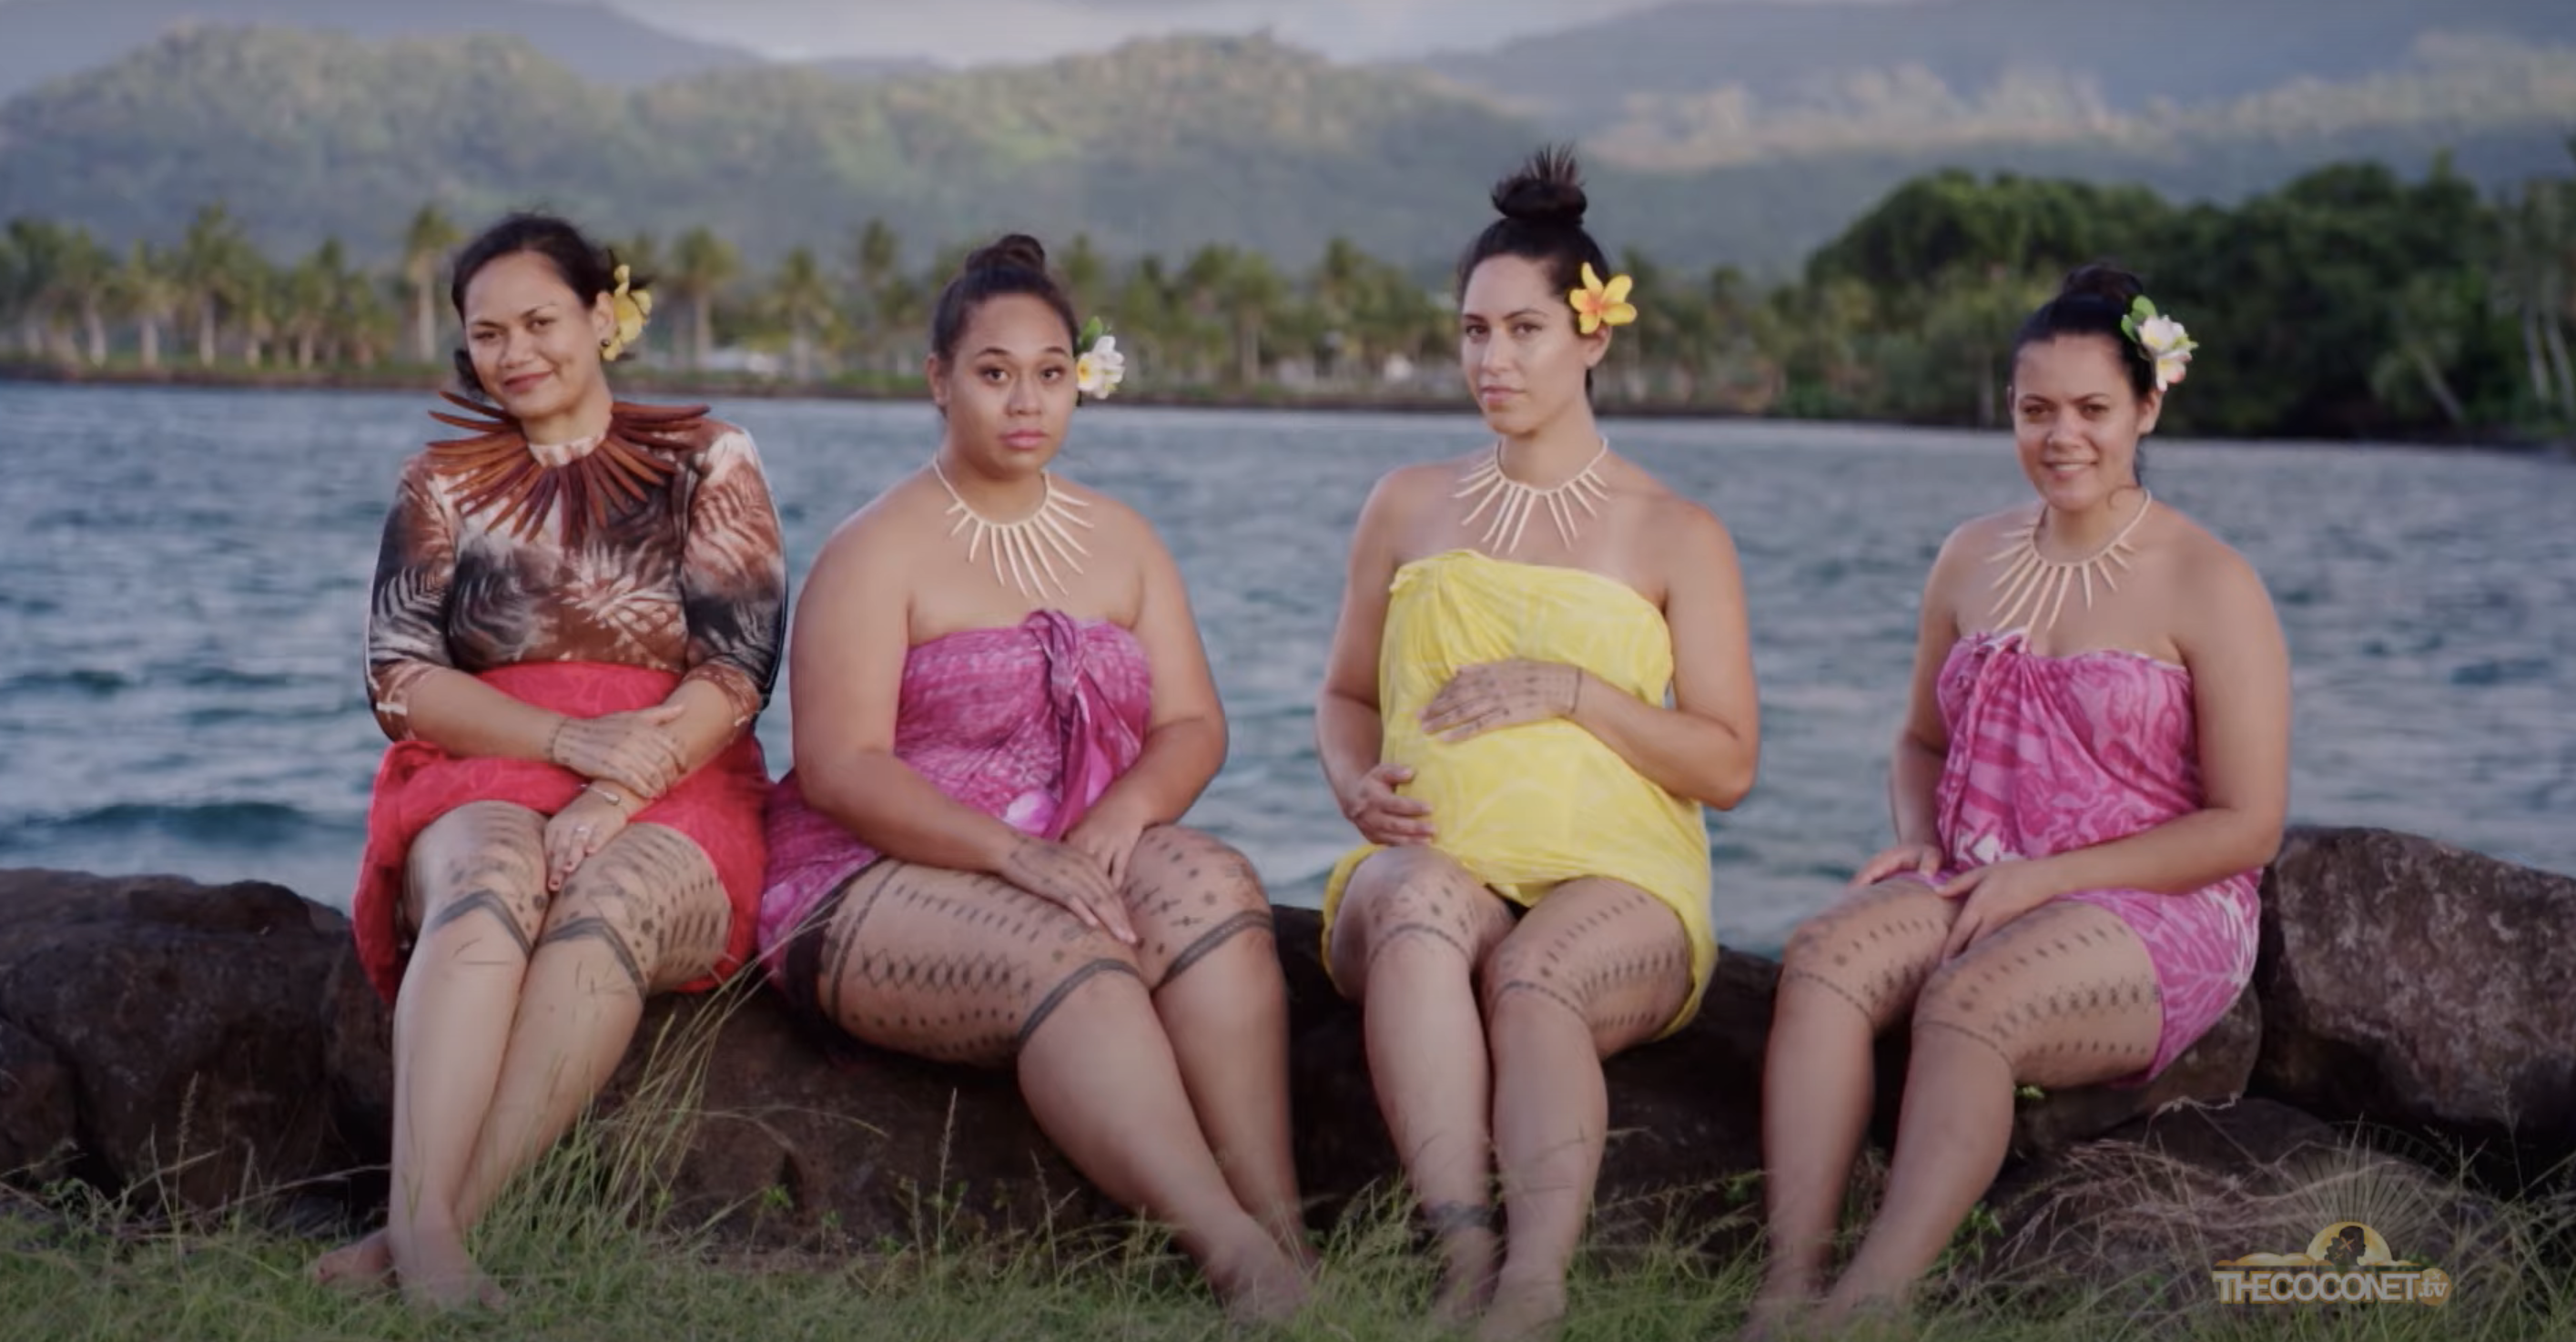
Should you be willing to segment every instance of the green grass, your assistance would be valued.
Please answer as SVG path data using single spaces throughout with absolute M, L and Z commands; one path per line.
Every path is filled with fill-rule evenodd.
M 921 1198 L 912 1235 L 839 1253 L 760 1251 L 674 1213 L 662 1175 L 688 1139 L 710 1028 L 661 1039 L 635 1102 L 582 1126 L 498 1207 L 475 1237 L 478 1257 L 513 1296 L 507 1315 L 420 1316 L 387 1296 L 356 1296 L 308 1284 L 303 1273 L 328 1243 L 277 1230 L 256 1204 L 209 1216 L 155 1214 L 148 1195 L 112 1201 L 69 1181 L 0 1199 L 0 1339 L 362 1339 L 531 1338 L 672 1342 L 682 1339 L 1181 1339 L 1235 1336 L 1191 1269 L 1159 1234 L 1142 1229 L 978 1243 L 957 1232 L 939 1197 Z M 2576 1337 L 2576 1283 L 2564 1257 L 2576 1219 L 2563 1199 L 2499 1202 L 2357 1149 L 2268 1191 L 2121 1146 L 2079 1152 L 2081 1179 L 2057 1215 L 2019 1220 L 2017 1232 L 1980 1207 L 1935 1269 L 1911 1320 L 1854 1334 L 1866 1337 L 2102 1342 L 2179 1338 L 2485 1342 Z M 1587 1252 L 1576 1268 L 1567 1339 L 1652 1342 L 1729 1338 L 1741 1323 L 1760 1267 L 1754 1252 L 1706 1253 L 1703 1244 L 1743 1242 L 1760 1203 L 1757 1176 L 1726 1185 L 1727 1219 Z M 2218 1306 L 2206 1270 L 2218 1257 L 2283 1250 L 2345 1214 L 2371 1222 L 2405 1255 L 2433 1242 L 2461 1286 L 2450 1306 Z M 1298 1322 L 1262 1336 L 1330 1342 L 1440 1338 L 1426 1317 L 1431 1274 L 1391 1196 L 1357 1209 L 1328 1241 L 1317 1301 Z M 1855 1185 L 1853 1225 L 1877 1194 L 1875 1164 Z M 1644 1208 L 1604 1208 L 1603 1224 L 1637 1224 Z

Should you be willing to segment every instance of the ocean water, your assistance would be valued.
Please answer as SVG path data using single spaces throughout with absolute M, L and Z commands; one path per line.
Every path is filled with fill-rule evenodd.
M 362 619 L 381 520 L 398 463 L 436 429 L 412 395 L 0 386 L 0 865 L 276 880 L 324 902 L 346 904 L 381 739 L 365 707 L 359 670 Z M 2294 820 L 2397 827 L 2537 867 L 2576 873 L 2576 475 L 2567 463 L 2472 452 L 2156 442 L 2151 483 L 2250 556 L 2275 594 L 2295 663 Z M 1752 422 L 1613 421 L 1613 443 L 1728 522 L 1744 559 L 1764 716 L 1762 776 L 1745 806 L 1711 819 L 1718 931 L 1732 943 L 1770 950 L 1885 839 L 1884 763 L 1903 702 L 1919 586 L 1940 540 L 1959 519 L 2028 497 L 2002 435 Z M 1167 538 L 1190 584 L 1234 730 L 1230 761 L 1189 818 L 1247 850 L 1283 902 L 1313 903 L 1331 861 L 1352 841 L 1313 758 L 1310 709 L 1335 611 L 1347 531 L 1372 480 L 1388 465 L 1477 446 L 1473 418 L 1142 409 L 1108 405 L 1081 411 L 1061 468 L 1138 506 Z M 835 522 L 934 448 L 938 422 L 926 405 L 748 400 L 718 407 L 758 439 L 780 503 L 794 576 Z M 775 770 L 790 763 L 785 685 L 759 728 Z

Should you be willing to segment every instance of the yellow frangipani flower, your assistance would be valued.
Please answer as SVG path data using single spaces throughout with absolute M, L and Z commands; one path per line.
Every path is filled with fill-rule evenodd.
M 1632 277 L 1625 274 L 1615 275 L 1605 284 L 1587 261 L 1580 270 L 1583 287 L 1570 293 L 1569 299 L 1578 316 L 1578 327 L 1582 334 L 1591 335 L 1604 325 L 1616 326 L 1631 323 L 1637 319 L 1637 309 L 1627 301 L 1633 285 Z
M 610 295 L 615 332 L 602 346 L 603 358 L 614 361 L 644 333 L 652 308 L 652 295 L 649 289 L 630 289 L 630 268 L 622 263 L 613 271 L 614 287 Z

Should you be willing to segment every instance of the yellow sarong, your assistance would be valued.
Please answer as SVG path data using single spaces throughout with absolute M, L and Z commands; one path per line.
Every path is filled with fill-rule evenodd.
M 1379 699 L 1383 720 L 1382 760 L 1412 768 L 1415 776 L 1399 791 L 1430 804 L 1435 847 L 1507 900 L 1531 907 L 1564 880 L 1605 877 L 1632 884 L 1673 908 L 1691 944 L 1693 984 L 1689 999 L 1661 1034 L 1678 1029 L 1695 1015 L 1718 956 L 1710 916 L 1711 870 L 1701 807 L 1654 784 L 1595 735 L 1562 718 L 1500 729 L 1454 744 L 1424 734 L 1419 714 L 1457 672 L 1468 665 L 1520 658 L 1578 665 L 1599 681 L 1651 703 L 1663 705 L 1673 672 L 1672 636 L 1660 610 L 1624 582 L 1582 570 L 1499 560 L 1471 550 L 1453 550 L 1399 567 L 1390 585 L 1380 658 Z M 1328 965 L 1332 920 L 1353 871 L 1378 848 L 1371 844 L 1344 856 L 1330 875 L 1322 904 Z

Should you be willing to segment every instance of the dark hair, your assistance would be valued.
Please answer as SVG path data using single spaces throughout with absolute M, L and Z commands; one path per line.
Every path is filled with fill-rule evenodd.
M 1049 270 L 1044 246 L 1034 237 L 1013 232 L 971 252 L 942 291 L 933 312 L 931 351 L 944 364 L 952 359 L 966 325 L 980 306 L 991 299 L 1012 295 L 1030 295 L 1042 300 L 1064 321 L 1069 342 L 1080 330 L 1069 295 Z
M 1553 289 L 1568 293 L 1581 286 L 1581 268 L 1588 263 L 1606 278 L 1612 270 L 1605 251 L 1583 226 L 1589 202 L 1582 185 L 1580 168 L 1570 145 L 1542 145 L 1521 167 L 1494 185 L 1490 200 L 1502 217 L 1489 224 L 1460 255 L 1453 283 L 1461 297 L 1476 267 L 1495 256 L 1517 256 L 1543 265 Z M 1587 394 L 1593 383 L 1589 369 L 1584 376 Z
M 2012 353 L 2016 359 L 2026 346 L 2066 337 L 2094 336 L 2108 340 L 2113 345 L 2135 395 L 2142 400 L 2156 390 L 2156 362 L 2142 345 L 2128 337 L 2121 326 L 2133 303 L 2143 292 L 2143 285 L 2136 275 L 2105 262 L 2081 266 L 2066 277 L 2057 296 L 2042 304 L 2027 318 L 2014 338 Z
M 595 244 L 575 226 L 558 216 L 520 211 L 508 215 L 472 239 L 453 257 L 449 298 L 461 323 L 465 318 L 465 292 L 476 274 L 495 261 L 521 253 L 543 257 L 586 309 L 612 288 L 616 259 L 612 252 Z M 467 392 L 488 398 L 466 349 L 460 348 L 454 353 L 454 368 Z M 630 275 L 630 287 L 647 287 L 646 278 Z

